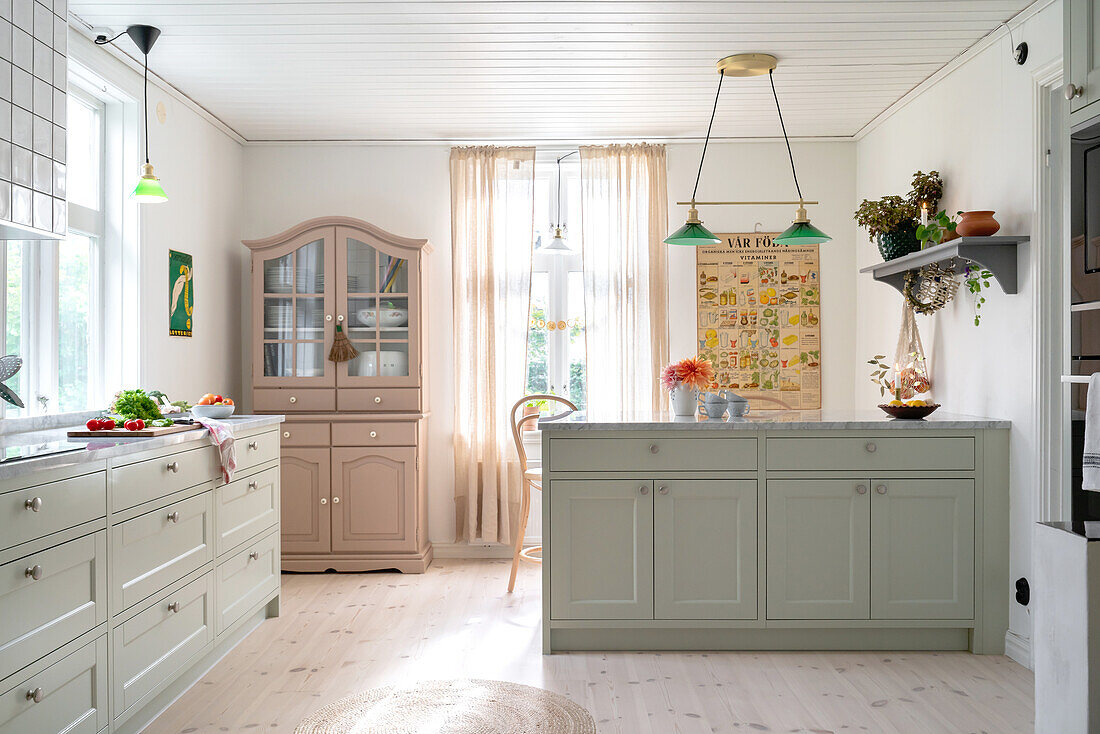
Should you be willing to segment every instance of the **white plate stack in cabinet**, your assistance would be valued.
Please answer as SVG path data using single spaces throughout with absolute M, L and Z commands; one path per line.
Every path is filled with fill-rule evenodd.
M 307 221 L 271 238 L 243 242 L 252 252 L 252 399 L 255 412 L 286 414 L 282 430 L 282 568 L 293 571 L 362 571 L 384 569 L 423 573 L 432 560 L 432 549 L 426 534 L 426 406 L 424 370 L 425 304 L 424 256 L 431 251 L 427 241 L 392 234 L 364 221 L 347 217 L 325 217 Z M 339 328 L 360 353 L 349 362 L 335 363 L 327 358 Z

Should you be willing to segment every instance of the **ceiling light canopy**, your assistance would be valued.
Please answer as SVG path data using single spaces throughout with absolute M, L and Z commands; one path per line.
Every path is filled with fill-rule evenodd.
M 724 57 L 715 64 L 719 73 L 719 81 L 690 202 L 676 202 L 680 205 L 689 205 L 688 217 L 685 224 L 666 238 L 664 242 L 671 245 L 692 246 L 702 246 L 720 244 L 721 240 L 704 226 L 698 215 L 697 205 L 799 205 L 792 225 L 773 240 L 776 244 L 787 246 L 818 244 L 826 242 L 832 239 L 810 223 L 805 206 L 818 203 L 803 198 L 798 181 L 793 157 L 772 75 L 777 65 L 777 58 L 769 54 L 745 53 Z M 795 186 L 799 196 L 798 201 L 771 202 L 756 201 L 698 202 L 695 198 L 719 100 L 723 80 L 726 76 L 735 77 L 750 77 L 768 75 L 791 165 Z

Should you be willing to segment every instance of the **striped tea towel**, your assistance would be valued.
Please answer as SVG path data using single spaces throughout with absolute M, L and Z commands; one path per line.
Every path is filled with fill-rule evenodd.
M 1090 378 L 1087 396 L 1083 460 L 1082 464 L 1083 482 L 1082 486 L 1084 490 L 1100 491 L 1100 373 L 1093 373 Z
M 233 433 L 229 423 L 211 419 L 192 416 L 195 422 L 199 423 L 209 430 L 211 440 L 218 447 L 222 468 L 223 478 L 226 483 L 230 482 L 237 467 Z

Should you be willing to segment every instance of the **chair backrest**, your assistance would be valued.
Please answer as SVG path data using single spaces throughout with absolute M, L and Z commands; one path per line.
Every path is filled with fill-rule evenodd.
M 521 412 L 523 406 L 530 402 L 542 400 L 559 403 L 565 406 L 571 411 L 577 411 L 575 404 L 563 397 L 547 394 L 532 394 L 523 397 L 514 404 L 510 412 L 510 423 L 521 466 L 521 472 L 525 473 L 528 469 L 528 460 L 523 444 L 521 431 L 524 425 L 532 421 L 537 421 L 540 416 L 538 413 L 523 416 L 517 420 L 517 412 Z

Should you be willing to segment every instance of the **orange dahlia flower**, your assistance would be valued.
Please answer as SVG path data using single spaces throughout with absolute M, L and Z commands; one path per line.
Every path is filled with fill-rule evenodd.
M 712 363 L 705 358 L 696 357 L 683 360 L 676 365 L 676 374 L 682 384 L 694 389 L 705 389 L 711 384 L 715 375 Z

